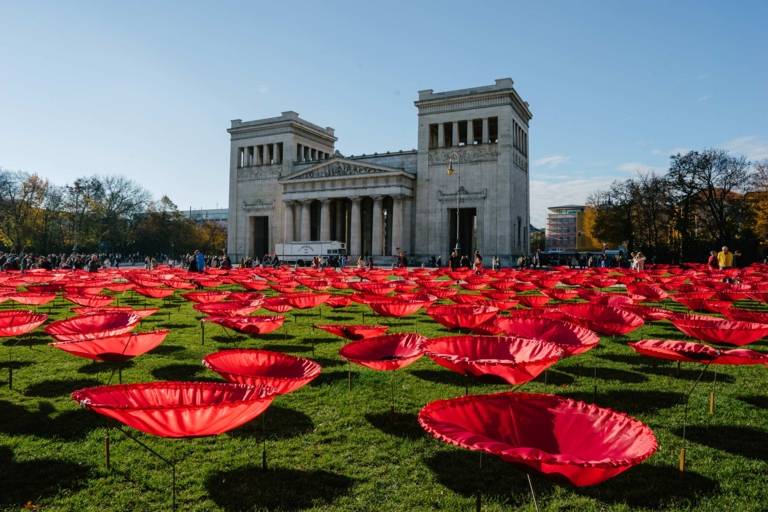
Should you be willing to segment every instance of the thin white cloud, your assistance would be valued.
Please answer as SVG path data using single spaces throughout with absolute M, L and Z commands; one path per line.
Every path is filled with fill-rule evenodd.
M 268 84 L 259 84 L 256 89 L 257 93 L 260 94 L 264 94 L 268 93 L 270 89 Z
M 709 94 L 705 94 L 703 95 L 702 95 L 697 98 L 697 102 L 699 102 L 699 103 L 708 101 L 712 96 Z
M 667 149 L 655 149 L 651 150 L 651 154 L 657 156 L 663 156 L 668 157 L 677 154 L 684 154 L 689 152 L 691 148 L 683 147 L 675 147 Z
M 725 149 L 735 154 L 742 155 L 748 159 L 753 161 L 768 160 L 768 139 L 755 135 L 734 138 L 728 141 L 723 145 Z
M 641 163 L 637 162 L 627 162 L 619 165 L 617 168 L 620 171 L 630 173 L 636 173 L 645 174 L 663 172 L 663 168 L 656 167 Z
M 550 155 L 537 159 L 533 161 L 533 167 L 546 167 L 553 168 L 570 160 L 570 157 L 563 155 Z
M 598 191 L 607 189 L 619 177 L 602 176 L 578 179 L 550 181 L 535 179 L 530 180 L 531 218 L 531 223 L 535 226 L 541 228 L 546 227 L 547 208 L 565 204 L 584 204 L 589 196 Z
M 710 73 L 702 73 L 698 75 L 697 75 L 696 79 L 699 80 L 699 81 L 708 79 L 710 77 Z

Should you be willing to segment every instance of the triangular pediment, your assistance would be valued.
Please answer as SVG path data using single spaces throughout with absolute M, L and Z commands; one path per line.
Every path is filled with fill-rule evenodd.
M 392 175 L 401 175 L 412 176 L 401 169 L 371 164 L 349 159 L 336 157 L 301 170 L 280 180 L 282 182 L 289 182 L 305 180 L 336 178 L 350 178 L 371 176 Z

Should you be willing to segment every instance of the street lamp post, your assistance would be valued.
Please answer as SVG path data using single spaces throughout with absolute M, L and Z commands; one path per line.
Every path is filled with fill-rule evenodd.
M 450 177 L 455 173 L 457 176 L 458 183 L 457 192 L 456 217 L 456 243 L 454 249 L 458 257 L 460 248 L 459 238 L 460 234 L 460 198 L 461 188 L 460 173 L 458 168 L 453 167 L 454 160 L 458 165 L 459 159 L 459 155 L 455 151 L 449 155 L 447 173 Z

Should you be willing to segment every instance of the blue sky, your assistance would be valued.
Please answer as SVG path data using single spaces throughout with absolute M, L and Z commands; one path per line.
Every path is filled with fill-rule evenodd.
M 532 221 L 541 227 L 548 204 L 583 201 L 590 192 L 639 171 L 665 170 L 670 152 L 719 146 L 755 159 L 768 159 L 768 2 L 627 2 L 477 2 L 473 1 L 367 2 L 4 2 L 0 2 L 0 167 L 38 173 L 61 185 L 83 174 L 124 174 L 143 184 L 157 197 L 167 193 L 181 208 L 224 207 L 228 196 L 228 120 L 267 117 L 292 109 L 314 123 L 335 127 L 340 151 L 353 154 L 413 148 L 416 144 L 417 119 L 413 102 L 419 89 L 445 90 L 492 83 L 495 78 L 510 76 L 534 113 L 530 131 Z

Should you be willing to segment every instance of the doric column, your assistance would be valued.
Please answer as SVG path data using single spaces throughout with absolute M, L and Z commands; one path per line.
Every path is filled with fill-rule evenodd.
M 402 200 L 401 196 L 393 196 L 392 217 L 392 250 L 393 252 L 399 249 L 404 250 L 402 242 L 403 228 L 403 213 Z
M 336 203 L 335 236 L 337 241 L 345 242 L 346 234 L 344 203 L 342 199 L 337 199 Z
M 355 256 L 360 256 L 362 251 L 361 242 L 361 197 L 352 197 L 351 200 L 350 225 L 350 235 L 349 254 Z
M 454 121 L 452 127 L 452 146 L 458 146 L 459 144 L 459 125 L 458 121 Z
M 301 224 L 301 241 L 310 241 L 311 237 L 311 208 L 310 210 L 311 203 L 309 200 L 305 200 L 300 204 L 302 205 Z
M 481 143 L 485 144 L 489 142 L 489 125 L 488 118 L 483 118 L 482 121 L 482 139 Z
M 331 238 L 331 232 L 330 199 L 324 199 L 321 201 L 321 205 L 320 226 L 321 226 L 320 233 L 320 241 L 329 241 Z
M 294 201 L 284 201 L 284 232 L 285 242 L 290 242 L 294 240 Z
M 372 256 L 378 256 L 383 255 L 383 196 L 373 196 L 373 203 L 372 228 L 372 246 L 371 250 Z
M 472 121 L 471 119 L 467 121 L 467 145 L 473 145 L 474 141 L 474 130 L 473 119 Z
M 444 122 L 443 124 L 442 122 L 438 124 L 438 147 L 445 147 L 445 135 Z
M 301 144 L 297 144 L 297 151 L 296 160 L 301 162 L 302 160 L 303 162 L 303 151 L 302 146 Z

